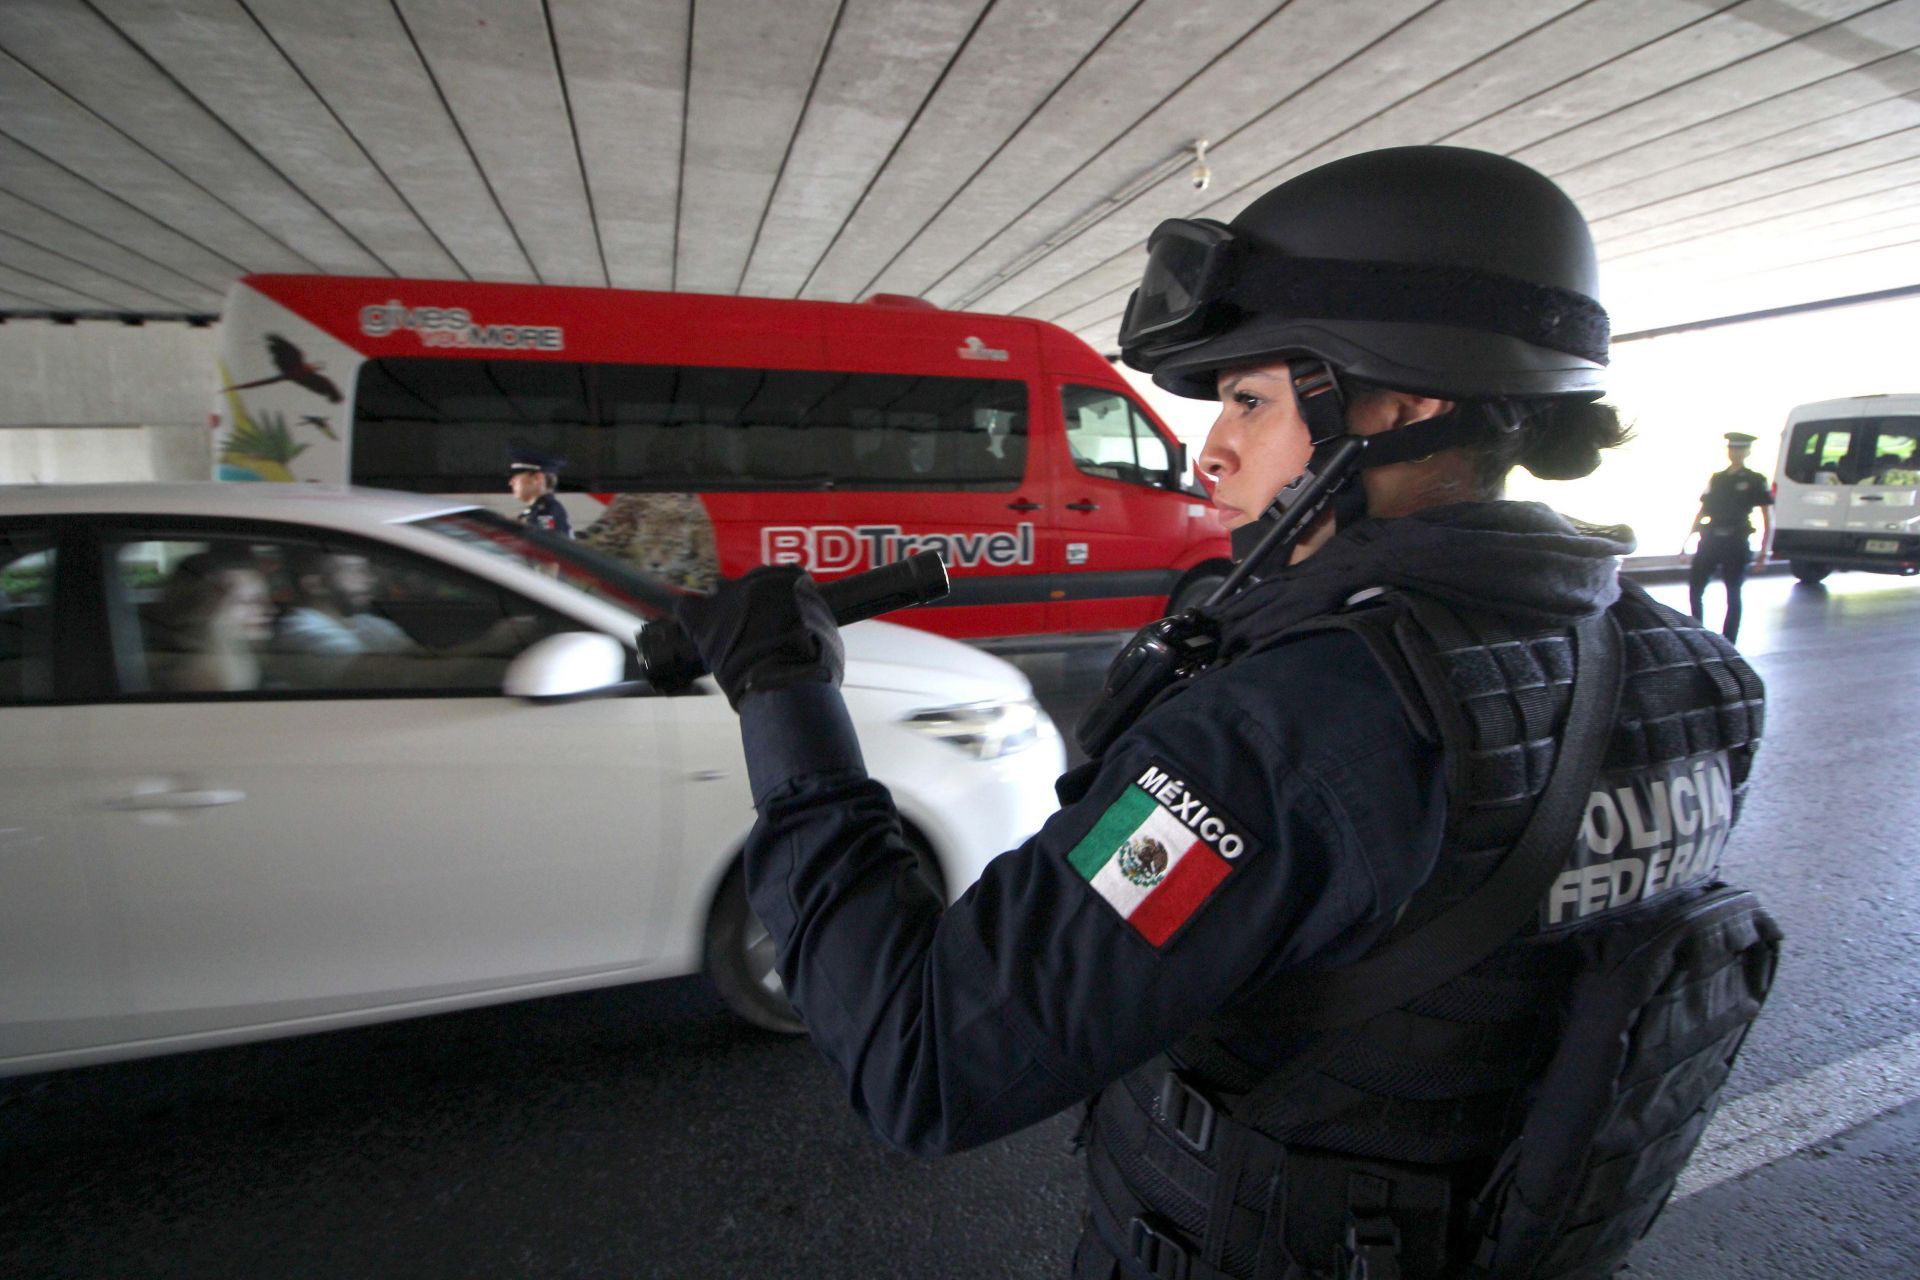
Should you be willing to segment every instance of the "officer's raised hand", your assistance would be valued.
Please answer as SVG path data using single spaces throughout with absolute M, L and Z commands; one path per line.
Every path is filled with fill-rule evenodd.
M 762 566 L 737 579 L 722 580 L 711 595 L 685 597 L 676 607 L 676 616 L 735 710 L 750 693 L 816 682 L 839 686 L 844 668 L 844 646 L 829 608 L 810 578 L 796 566 Z

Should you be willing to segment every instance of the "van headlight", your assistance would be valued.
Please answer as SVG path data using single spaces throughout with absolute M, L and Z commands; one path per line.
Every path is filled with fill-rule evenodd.
M 929 709 L 909 715 L 903 722 L 911 728 L 948 743 L 981 760 L 991 760 L 1022 750 L 1055 731 L 1050 718 L 1035 700 L 980 702 Z

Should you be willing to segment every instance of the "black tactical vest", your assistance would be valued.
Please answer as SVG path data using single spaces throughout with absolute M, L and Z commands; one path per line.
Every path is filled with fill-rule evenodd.
M 1611 611 L 1623 637 L 1620 704 L 1579 838 L 1532 925 L 1481 963 L 1396 1009 L 1337 1032 L 1290 1027 L 1256 995 L 1215 1017 L 1171 1051 L 1105 1090 L 1089 1112 L 1090 1222 L 1076 1258 L 1075 1277 L 1234 1278 L 1607 1275 L 1658 1212 L 1695 1141 L 1770 977 L 1777 934 L 1755 904 L 1727 902 L 1714 874 L 1761 734 L 1762 684 L 1731 645 L 1627 583 Z M 1307 626 L 1356 630 L 1395 684 L 1416 727 L 1442 744 L 1450 813 L 1440 864 L 1385 940 L 1413 932 L 1478 887 L 1518 839 L 1549 776 L 1570 701 L 1573 650 L 1567 631 L 1523 633 L 1497 618 L 1396 594 Z M 1664 1117 L 1656 1104 L 1627 1104 L 1615 1127 L 1633 1135 L 1618 1168 L 1580 1169 L 1551 1222 L 1515 1224 L 1510 1194 L 1521 1126 L 1544 1078 L 1575 1095 L 1602 1066 L 1558 1049 L 1572 1039 L 1568 1010 L 1604 995 L 1630 1019 L 1634 996 L 1597 981 L 1654 940 L 1701 933 L 1705 912 L 1724 945 L 1665 956 L 1661 976 L 1691 964 L 1708 992 L 1679 1013 L 1686 1039 L 1643 1051 L 1653 1096 L 1687 1069 L 1688 1114 Z M 1569 1123 L 1603 1124 L 1569 1095 Z M 1529 1154 L 1556 1150 L 1528 1119 Z

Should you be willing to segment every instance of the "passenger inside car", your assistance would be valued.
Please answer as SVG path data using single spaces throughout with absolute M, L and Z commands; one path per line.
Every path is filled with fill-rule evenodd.
M 261 682 L 259 648 L 272 634 L 273 611 L 266 578 L 251 561 L 216 552 L 200 552 L 176 564 L 149 619 L 147 632 L 148 672 L 155 689 L 162 692 L 235 692 L 257 689 Z
M 287 572 L 296 592 L 296 602 L 280 620 L 275 648 L 281 652 L 348 656 L 409 653 L 418 649 L 414 641 L 395 622 L 372 611 L 375 578 L 367 557 L 296 545 L 287 550 Z
M 394 566 L 383 566 L 356 552 L 294 543 L 283 548 L 284 576 L 292 597 L 273 634 L 269 671 L 274 682 L 295 689 L 497 689 L 509 659 L 551 629 L 550 620 L 524 616 L 503 616 L 494 597 L 463 598 L 451 584 L 434 580 L 418 582 Z

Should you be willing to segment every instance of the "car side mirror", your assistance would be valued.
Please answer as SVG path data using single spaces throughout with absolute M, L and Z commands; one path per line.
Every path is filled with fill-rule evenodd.
M 504 695 L 535 701 L 561 701 L 624 693 L 635 686 L 628 678 L 629 660 L 626 648 L 612 636 L 596 632 L 566 632 L 546 637 L 525 649 L 509 664 L 503 680 Z

